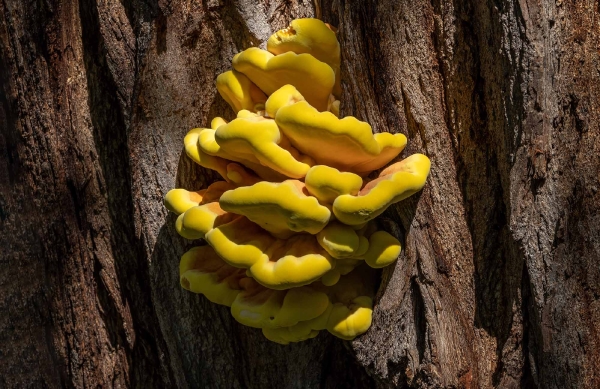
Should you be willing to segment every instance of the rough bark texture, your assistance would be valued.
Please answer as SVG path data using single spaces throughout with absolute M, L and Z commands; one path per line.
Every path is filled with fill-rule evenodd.
M 251 0 L 0 0 L 0 387 L 311 388 L 371 387 L 478 388 L 600 388 L 600 181 L 600 5 L 597 1 L 499 0 L 366 1 Z M 259 331 L 238 325 L 225 309 L 178 287 L 178 258 L 191 243 L 177 236 L 161 199 L 174 186 L 202 188 L 216 176 L 194 165 L 182 152 L 182 138 L 189 128 L 207 125 L 213 116 L 233 114 L 215 91 L 214 77 L 229 67 L 233 54 L 261 42 L 292 19 L 316 15 L 338 27 L 343 57 L 343 113 L 369 121 L 377 131 L 403 132 L 410 139 L 406 154 L 424 152 L 432 159 L 432 173 L 423 192 L 388 211 L 385 226 L 405 243 L 398 265 L 383 272 L 372 328 L 353 342 L 342 342 L 325 333 L 310 341 L 286 347 L 267 342 Z

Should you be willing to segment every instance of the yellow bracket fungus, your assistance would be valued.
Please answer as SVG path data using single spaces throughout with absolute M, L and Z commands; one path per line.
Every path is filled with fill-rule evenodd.
M 178 215 L 184 213 L 192 207 L 216 201 L 221 197 L 223 193 L 236 187 L 224 181 L 219 181 L 212 184 L 206 189 L 194 192 L 191 192 L 184 189 L 173 189 L 166 194 L 164 200 L 165 207 L 170 211 Z
M 182 256 L 179 267 L 180 281 L 183 288 L 192 292 L 203 294 L 212 302 L 231 307 L 232 316 L 239 322 L 250 327 L 261 328 L 266 337 L 283 344 L 315 337 L 319 330 L 327 329 L 346 338 L 364 332 L 368 327 L 367 322 L 371 320 L 368 304 L 359 302 L 371 300 L 369 296 L 360 296 L 351 301 L 350 305 L 340 302 L 339 287 L 328 289 L 318 285 L 314 287 L 307 286 L 286 290 L 274 290 L 263 287 L 247 276 L 243 270 L 227 265 L 214 251 L 210 246 L 199 246 L 191 249 Z M 344 282 L 344 294 L 351 296 L 363 293 L 364 286 L 356 288 L 356 279 Z M 356 304 L 360 305 L 360 312 L 353 308 Z
M 179 267 L 181 285 L 186 289 L 195 293 L 200 293 L 204 295 L 212 302 L 223 305 L 231 306 L 242 289 L 239 283 L 241 279 L 246 277 L 245 272 L 241 269 L 234 268 L 222 261 L 210 246 L 199 246 L 191 249 L 182 256 Z
M 248 168 L 261 178 L 274 181 L 278 181 L 286 178 L 285 176 L 271 169 L 256 162 L 246 160 L 235 154 L 231 155 L 221 148 L 215 139 L 216 130 L 204 128 L 200 130 L 198 134 L 197 143 L 200 153 L 218 158 L 226 162 L 222 173 L 219 171 L 223 177 L 229 179 L 227 175 L 227 169 L 228 161 L 234 161 Z
M 339 97 L 341 91 L 340 84 L 340 46 L 334 31 L 330 27 L 319 19 L 309 18 L 293 20 L 287 28 L 278 31 L 271 36 L 267 42 L 267 50 L 273 54 L 278 55 L 287 52 L 293 52 L 297 54 L 301 54 L 306 53 L 327 64 L 333 69 L 336 77 L 336 81 L 333 93 L 335 96 Z
M 248 170 L 241 165 L 237 163 L 229 163 L 226 168 L 227 172 L 227 177 L 229 181 L 233 183 L 237 186 L 248 186 L 253 185 L 260 182 L 260 178 L 252 172 Z
M 257 225 L 242 217 L 229 223 L 218 226 L 206 233 L 206 239 L 224 261 L 233 266 L 247 268 L 250 275 L 263 285 L 273 289 L 287 289 L 298 286 L 306 285 L 316 280 L 329 271 L 335 266 L 335 262 L 319 245 L 314 236 L 300 234 L 284 240 L 275 238 Z
M 325 63 L 318 60 L 309 54 L 297 54 L 290 52 L 275 56 L 267 51 L 257 48 L 250 48 L 238 54 L 233 59 L 233 65 L 234 69 L 244 74 L 264 92 L 269 95 L 285 85 L 290 84 L 295 86 L 309 103 L 317 109 L 323 111 L 327 109 L 329 96 L 335 84 L 335 74 L 331 67 Z
M 243 215 L 274 235 L 283 238 L 288 238 L 295 232 L 307 232 L 311 234 L 316 234 L 326 226 L 331 216 L 331 212 L 328 208 L 321 206 L 316 198 L 306 194 L 304 183 L 297 180 L 287 180 L 281 183 L 260 182 L 251 186 L 238 188 L 224 193 L 219 200 L 221 207 L 227 211 Z
M 328 110 L 328 111 L 332 113 L 337 117 L 339 117 L 340 103 L 339 99 L 332 102 L 331 103 Z
M 253 83 L 246 76 L 239 72 L 232 70 L 221 74 L 217 77 L 216 86 L 219 93 L 223 98 L 232 108 L 236 113 L 241 110 L 259 111 L 264 108 L 264 103 L 266 102 L 267 96 Z
M 372 316 L 373 299 L 375 292 L 375 272 L 363 266 L 354 270 L 341 278 L 339 282 L 330 287 L 322 286 L 315 288 L 328 294 L 333 305 L 331 312 L 327 321 L 327 330 L 334 335 L 341 338 L 350 340 L 367 331 L 371 324 Z
M 182 214 L 192 207 L 197 206 L 203 201 L 203 197 L 207 190 L 202 190 L 194 192 L 183 189 L 172 189 L 165 195 L 164 202 L 165 207 L 170 211 L 178 215 Z
M 205 129 L 200 128 L 196 128 L 187 133 L 184 139 L 184 147 L 187 155 L 195 162 L 203 167 L 217 171 L 223 178 L 227 178 L 227 170 L 226 168 L 228 161 L 222 158 L 208 154 L 199 148 L 198 142 L 200 135 Z
M 175 225 L 177 232 L 184 238 L 192 240 L 205 238 L 206 234 L 214 228 L 232 221 L 240 216 L 222 210 L 217 202 L 213 202 L 203 205 L 192 207 L 178 217 Z
M 340 277 L 349 273 L 357 267 L 363 261 L 353 258 L 345 258 L 341 259 L 335 259 L 336 264 L 335 268 L 329 271 L 321 277 L 321 283 L 326 286 L 331 286 L 336 284 L 340 279 Z
M 341 195 L 333 202 L 333 211 L 338 220 L 349 225 L 356 225 L 372 220 L 381 214 L 391 205 L 408 197 L 422 189 L 425 184 L 430 168 L 429 158 L 421 154 L 415 154 L 399 162 L 394 164 L 383 170 L 378 178 L 366 184 L 361 190 L 357 196 L 347 195 Z
M 318 233 L 317 238 L 320 245 L 334 258 L 341 258 L 356 257 L 356 256 L 361 248 L 361 240 L 356 231 L 349 226 L 336 222 L 332 222 L 326 226 L 323 230 Z M 363 250 L 365 244 L 363 242 Z
M 340 338 L 348 340 L 352 340 L 358 335 L 364 333 L 371 326 L 373 301 L 370 297 L 361 296 L 352 300 L 351 302 L 346 304 L 340 303 L 336 303 L 333 307 L 332 312 L 328 321 L 327 326 L 328 331 Z
M 385 231 L 377 231 L 370 236 L 368 249 L 362 256 L 368 265 L 374 268 L 379 268 L 387 266 L 396 261 L 401 251 L 401 243 L 394 237 Z
M 305 178 L 305 185 L 310 194 L 314 196 L 320 201 L 324 203 L 332 204 L 337 197 L 344 194 L 357 195 L 362 186 L 363 182 L 362 178 L 355 174 L 347 172 L 343 172 L 331 167 L 323 165 L 314 165 L 308 172 Z
M 304 97 L 300 93 L 293 85 L 285 85 L 280 88 L 271 94 L 265 104 L 265 111 L 268 117 L 275 118 L 277 111 L 282 107 L 294 104 L 301 101 L 305 101 Z
M 384 133 L 374 134 L 370 125 L 351 116 L 340 119 L 331 112 L 319 112 L 306 101 L 300 101 L 290 105 L 279 107 L 276 112 L 275 120 L 281 132 L 288 137 L 292 145 L 302 153 L 313 158 L 317 164 L 334 167 L 343 171 L 348 171 L 360 174 L 365 174 L 382 167 L 393 159 L 404 149 L 407 139 L 403 134 L 396 134 Z
M 233 58 L 233 69 L 217 76 L 217 91 L 236 113 L 237 118 L 229 122 L 219 117 L 213 119 L 209 128 L 194 128 L 184 138 L 185 151 L 192 160 L 204 167 L 218 172 L 225 179 L 197 192 L 173 188 L 164 198 L 165 208 L 178 215 L 174 228 L 185 239 L 204 239 L 209 245 L 193 248 L 182 255 L 180 263 L 180 283 L 184 289 L 205 295 L 210 301 L 230 307 L 231 315 L 241 324 L 260 329 L 267 339 L 282 344 L 312 339 L 323 329 L 342 339 L 351 340 L 367 331 L 371 325 L 378 268 L 391 265 L 399 258 L 402 248 L 397 238 L 384 231 L 377 231 L 377 222 L 370 222 L 392 205 L 422 189 L 429 173 L 430 160 L 422 154 L 416 154 L 385 168 L 406 146 L 406 138 L 403 134 L 374 133 L 370 125 L 351 116 L 340 118 L 340 48 L 334 29 L 317 19 L 293 20 L 289 27 L 273 34 L 267 43 L 267 51 L 256 48 L 247 49 Z M 364 183 L 363 178 L 383 167 L 377 179 Z
M 327 325 L 333 306 L 330 304 L 327 310 L 317 317 L 311 320 L 302 321 L 293 326 L 276 328 L 263 328 L 262 331 L 264 336 L 268 339 L 274 342 L 285 345 L 291 342 L 298 342 L 313 338 L 317 336 L 320 330 L 326 329 Z
M 278 181 L 283 177 L 303 178 L 313 163 L 311 159 L 301 155 L 289 145 L 286 138 L 281 136 L 278 126 L 273 120 L 258 116 L 243 115 L 226 124 L 219 126 L 216 130 L 205 129 L 199 133 L 198 143 L 201 151 L 207 154 L 239 162 L 254 171 L 261 177 Z
M 234 318 L 241 323 L 251 327 L 260 328 L 274 328 L 289 327 L 295 325 L 299 322 L 314 319 L 326 311 L 330 304 L 329 298 L 325 293 L 314 290 L 309 287 L 301 287 L 284 291 L 279 291 L 263 288 L 259 288 L 252 293 L 240 293 L 231 306 L 231 311 Z

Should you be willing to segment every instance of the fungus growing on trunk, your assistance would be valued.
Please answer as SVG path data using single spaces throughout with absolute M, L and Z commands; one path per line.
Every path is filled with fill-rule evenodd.
M 336 97 L 339 97 L 341 93 L 340 82 L 340 47 L 335 33 L 331 27 L 318 19 L 311 18 L 293 20 L 287 28 L 278 31 L 270 37 L 267 43 L 267 50 L 275 55 L 279 55 L 289 51 L 298 54 L 306 53 L 327 64 L 333 69 L 336 76 L 336 81 L 333 92 Z
M 281 183 L 260 182 L 250 186 L 237 188 L 226 192 L 221 196 L 219 203 L 224 210 L 243 215 L 277 237 L 288 238 L 296 232 L 307 232 L 311 234 L 316 234 L 322 230 L 330 220 L 331 214 L 329 209 L 319 204 L 317 198 L 306 194 L 305 184 L 297 180 L 287 180 Z
M 348 172 L 341 172 L 337 169 L 324 165 L 314 165 L 307 173 L 305 177 L 305 184 L 308 192 L 324 203 L 332 204 L 337 197 L 343 194 L 357 195 L 362 186 L 363 182 L 362 178 L 355 174 Z
M 223 98 L 232 108 L 236 113 L 241 110 L 257 111 L 264 109 L 264 103 L 266 102 L 267 96 L 253 83 L 243 74 L 234 70 L 231 70 L 219 75 L 216 80 L 216 86 L 219 93 Z
M 283 344 L 311 339 L 324 329 L 337 337 L 350 340 L 367 331 L 371 324 L 378 269 L 394 263 L 401 254 L 401 243 L 387 231 L 377 231 L 377 222 L 371 222 L 391 205 L 423 189 L 430 167 L 430 159 L 419 153 L 384 168 L 377 179 L 365 182 L 369 174 L 391 162 L 406 146 L 404 134 L 374 133 L 370 125 L 350 116 L 339 119 L 339 45 L 333 30 L 317 19 L 293 20 L 288 28 L 277 32 L 269 40 L 266 51 L 256 48 L 247 49 L 233 58 L 233 70 L 217 76 L 217 90 L 238 116 L 229 123 L 218 117 L 212 120 L 210 128 L 192 129 L 184 139 L 186 153 L 195 162 L 206 168 L 215 170 L 225 179 L 196 192 L 176 188 L 165 195 L 165 207 L 179 216 L 175 222 L 176 231 L 185 239 L 203 239 L 209 244 L 191 249 L 182 256 L 180 264 L 181 285 L 192 292 L 204 294 L 210 301 L 231 307 L 231 314 L 240 323 L 260 329 L 267 339 Z
M 424 154 L 415 154 L 399 162 L 394 164 L 383 170 L 377 179 L 367 183 L 356 196 L 348 195 L 342 195 L 336 198 L 333 204 L 333 211 L 338 220 L 349 225 L 357 225 L 372 220 L 386 210 L 389 206 L 406 198 L 421 190 L 425 184 L 430 168 L 430 160 Z
M 325 63 L 318 60 L 310 54 L 296 54 L 292 52 L 287 52 L 280 55 L 274 55 L 264 50 L 257 48 L 250 48 L 238 54 L 233 59 L 233 65 L 234 69 L 244 74 L 266 94 L 270 95 L 278 89 L 285 85 L 294 85 L 309 103 L 317 109 L 323 111 L 327 109 L 329 97 L 332 92 L 335 82 L 335 74 L 332 68 Z
M 301 101 L 290 105 L 279 108 L 275 116 L 275 120 L 280 130 L 297 150 L 313 158 L 316 163 L 359 174 L 366 174 L 382 167 L 393 159 L 404 149 L 407 140 L 403 134 L 396 134 L 384 133 L 374 134 L 370 125 L 351 116 L 340 119 L 331 112 L 319 112 L 305 101 Z

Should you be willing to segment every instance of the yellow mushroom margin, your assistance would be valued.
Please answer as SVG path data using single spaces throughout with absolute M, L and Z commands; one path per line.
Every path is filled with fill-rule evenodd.
M 327 207 L 320 205 L 316 197 L 308 195 L 303 182 L 296 180 L 287 180 L 282 183 L 259 182 L 251 186 L 237 188 L 224 193 L 219 200 L 220 205 L 224 210 L 245 216 L 275 236 L 286 239 L 296 232 L 306 232 L 310 234 L 317 234 L 326 226 L 331 217 L 331 212 Z
M 297 54 L 293 52 L 287 52 L 280 55 L 274 55 L 267 51 L 257 48 L 249 48 L 233 57 L 233 65 L 234 69 L 244 74 L 264 92 L 269 96 L 278 89 L 287 84 L 295 86 L 311 105 L 322 112 L 327 109 L 329 97 L 335 84 L 335 74 L 333 68 L 309 54 Z
M 309 193 L 314 196 L 320 201 L 324 203 L 332 204 L 337 197 L 344 194 L 357 195 L 361 188 L 363 183 L 362 177 L 349 172 L 341 172 L 337 169 L 324 165 L 316 165 L 310 168 L 305 177 L 305 184 Z
M 206 233 L 205 238 L 223 260 L 234 267 L 248 268 L 248 274 L 261 284 L 269 288 L 277 290 L 288 289 L 309 284 L 319 279 L 335 267 L 335 260 L 320 247 L 314 236 L 306 234 L 295 235 L 288 239 L 277 239 L 257 225 L 243 216 L 228 223 L 218 226 Z
M 340 46 L 335 33 L 331 26 L 316 18 L 294 19 L 287 28 L 278 31 L 271 36 L 267 42 L 267 50 L 272 53 L 278 55 L 287 52 L 293 52 L 297 54 L 301 54 L 306 53 L 327 64 L 333 69 L 336 77 L 334 88 L 332 92 L 337 98 L 341 95 L 340 78 Z
M 180 281 L 183 288 L 192 292 L 202 294 L 211 302 L 227 306 L 231 306 L 242 289 L 240 282 L 246 276 L 244 271 L 227 265 L 226 263 L 222 261 L 210 246 L 199 246 L 193 248 L 185 253 L 181 258 L 179 267 Z
M 286 138 L 282 136 L 275 121 L 261 116 L 247 115 L 241 110 L 236 119 L 215 129 L 203 129 L 198 136 L 199 149 L 206 154 L 241 163 L 267 180 L 280 181 L 286 177 L 295 178 L 303 178 L 313 163 L 312 159 L 300 154 L 296 149 L 291 146 Z
M 266 102 L 267 96 L 253 83 L 243 74 L 234 70 L 221 73 L 216 80 L 216 86 L 219 93 L 223 98 L 232 108 L 237 114 L 240 110 L 259 111 L 264 109 L 264 103 Z
M 405 148 L 407 140 L 405 135 L 401 134 L 382 133 L 374 134 L 370 125 L 351 116 L 340 118 L 330 112 L 320 112 L 310 105 L 308 101 L 300 101 L 277 107 L 275 117 L 275 121 L 281 131 L 298 151 L 313 158 L 316 164 L 330 166 L 340 170 L 364 175 L 384 166 L 398 155 Z M 286 102 L 285 98 L 279 97 L 278 101 Z M 287 87 L 287 93 L 293 93 L 292 89 Z
M 382 170 L 378 178 L 366 184 L 360 191 L 357 196 L 349 195 L 342 195 L 336 198 L 333 204 L 333 211 L 337 219 L 343 223 L 350 225 L 358 225 L 371 220 L 383 213 L 389 206 L 406 198 L 421 190 L 425 184 L 431 166 L 429 158 L 422 154 L 415 154 Z

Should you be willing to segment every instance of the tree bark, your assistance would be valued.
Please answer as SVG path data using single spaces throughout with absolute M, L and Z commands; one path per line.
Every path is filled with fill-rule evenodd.
M 452 388 L 600 388 L 600 145 L 600 3 L 592 1 L 502 0 L 331 0 L 202 0 L 0 0 L 0 387 L 290 388 L 393 387 Z M 402 240 L 404 249 L 397 264 L 383 271 L 370 331 L 349 343 L 324 333 L 309 341 L 284 347 L 267 341 L 258 330 L 243 327 L 232 319 L 227 309 L 181 289 L 178 280 L 178 257 L 193 244 L 179 237 L 161 199 L 171 187 L 201 189 L 217 177 L 192 163 L 182 150 L 182 138 L 190 128 L 208 125 L 213 116 L 234 116 L 214 87 L 215 76 L 229 68 L 235 52 L 264 43 L 270 34 L 296 18 L 316 16 L 338 27 L 342 54 L 342 114 L 368 121 L 376 131 L 403 132 L 410 140 L 404 155 L 422 151 L 432 159 L 431 173 L 424 191 L 386 211 L 384 227 Z

